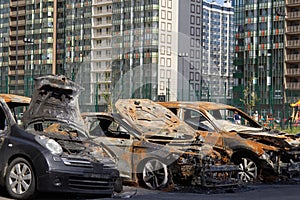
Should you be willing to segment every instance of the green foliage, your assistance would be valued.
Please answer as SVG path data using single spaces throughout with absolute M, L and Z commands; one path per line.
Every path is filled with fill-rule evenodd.
M 243 91 L 243 99 L 241 99 L 239 100 L 243 103 L 246 110 L 246 112 L 253 110 L 253 109 L 256 105 L 256 104 L 259 100 L 258 96 L 257 95 L 254 91 L 251 90 L 251 87 L 253 87 L 252 82 L 253 84 L 253 78 L 252 78 L 248 80 Z
M 297 127 L 288 128 L 281 131 L 292 134 L 296 134 L 300 133 L 300 126 L 295 126 Z

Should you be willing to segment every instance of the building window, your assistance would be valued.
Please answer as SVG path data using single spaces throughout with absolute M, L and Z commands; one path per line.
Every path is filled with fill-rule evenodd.
M 194 47 L 194 38 L 192 38 L 191 37 L 190 42 L 191 47 Z
M 167 78 L 171 78 L 171 71 L 169 70 L 166 71 L 166 76 Z
M 165 76 L 165 71 L 166 70 L 162 69 L 160 71 L 160 78 L 164 78 Z
M 164 66 L 165 66 L 165 58 L 161 58 L 161 65 Z
M 161 42 L 164 43 L 165 43 L 165 34 L 161 34 Z
M 194 72 L 190 72 L 190 75 L 189 80 L 194 80 Z
M 166 27 L 164 26 L 166 26 L 165 22 L 162 22 L 161 25 L 162 29 L 161 27 L 162 31 L 165 31 Z
M 171 23 L 167 23 L 167 31 L 171 32 L 172 28 L 172 24 Z
M 171 44 L 172 40 L 171 39 L 171 35 L 167 35 L 167 43 L 170 44 Z
M 166 12 L 167 11 L 163 10 L 161 12 L 162 17 L 160 18 L 165 19 L 166 17 Z
M 172 0 L 168 0 L 168 8 L 172 8 Z
M 168 46 L 167 49 L 167 55 L 171 55 L 171 47 Z
M 200 14 L 201 12 L 200 6 L 198 4 L 196 9 L 198 10 L 196 10 L 197 14 Z
M 190 34 L 193 35 L 194 35 L 194 27 L 190 27 Z
M 195 5 L 193 4 L 191 4 L 190 11 L 191 9 L 191 13 L 195 13 Z
M 168 11 L 167 14 L 168 20 L 172 20 L 172 12 Z
M 190 23 L 193 24 L 195 23 L 195 16 L 191 15 L 193 16 L 190 16 Z
M 194 69 L 194 61 L 191 61 L 190 64 L 190 69 Z
M 171 67 L 171 58 L 167 58 L 167 67 Z

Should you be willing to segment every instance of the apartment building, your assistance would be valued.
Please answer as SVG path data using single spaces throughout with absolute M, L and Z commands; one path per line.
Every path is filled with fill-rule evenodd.
M 267 0 L 237 0 L 235 3 L 235 21 L 236 33 L 235 37 L 236 41 L 234 65 L 235 63 L 233 104 L 247 111 L 251 114 L 252 110 L 257 110 L 262 116 L 272 115 L 281 119 L 284 112 L 284 61 L 284 26 L 285 18 L 283 14 L 284 12 L 285 0 L 279 0 L 275 1 Z
M 285 97 L 286 103 L 292 103 L 297 102 L 300 98 L 300 0 L 286 0 L 286 8 L 284 13 L 286 21 L 286 31 L 285 38 L 286 42 L 285 49 L 285 64 L 284 71 L 285 77 L 284 81 L 285 91 Z
M 197 100 L 204 99 L 205 94 L 210 100 L 221 101 L 221 96 L 224 100 L 224 94 L 228 95 L 229 82 L 230 76 L 230 50 L 225 50 L 231 45 L 230 42 L 232 34 L 233 10 L 230 3 L 226 2 L 223 6 L 215 2 L 204 2 L 200 0 L 181 1 L 167 0 L 155 0 L 119 1 L 113 1 L 113 8 L 112 71 L 113 88 L 114 98 L 148 98 L 154 100 Z M 205 53 L 209 55 L 215 55 L 219 54 L 218 61 L 211 66 L 207 61 L 214 56 L 208 58 L 202 55 L 203 46 L 211 47 L 214 43 L 215 54 L 210 53 L 210 47 Z M 202 16 L 205 12 L 207 30 L 204 32 L 209 35 L 202 36 Z M 210 86 L 206 91 L 202 90 L 202 83 Z M 215 29 L 216 24 L 212 25 L 216 20 L 222 28 Z M 222 41 L 222 46 L 213 42 Z M 219 81 L 212 81 L 212 76 Z M 216 72 L 209 68 L 215 67 Z M 224 87 L 227 83 L 227 88 L 224 92 Z M 223 57 L 219 55 L 225 53 Z
M 80 99 L 81 108 L 86 111 L 105 110 L 110 101 L 111 63 L 111 30 L 112 1 L 104 0 L 50 0 L 44 1 L 36 0 L 32 1 L 24 0 L 5 0 L 1 2 L 0 8 L 1 22 L 0 39 L 1 57 L 0 70 L 1 92 L 18 94 L 31 96 L 35 77 L 50 74 L 63 74 L 85 87 Z
M 214 1 L 203 1 L 203 13 L 202 26 L 203 30 L 202 39 L 202 60 L 200 74 L 201 81 L 200 92 L 201 100 L 205 100 L 226 103 L 230 103 L 232 98 L 232 83 L 233 63 L 234 41 L 234 10 L 231 1 L 225 1 L 222 3 Z M 195 68 L 197 69 L 199 64 L 196 62 Z M 194 80 L 198 81 L 197 75 Z M 197 57 L 197 49 L 195 51 Z

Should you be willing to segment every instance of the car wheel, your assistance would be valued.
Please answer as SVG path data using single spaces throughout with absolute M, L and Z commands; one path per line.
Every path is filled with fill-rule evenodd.
M 253 160 L 249 158 L 241 158 L 239 163 L 238 164 L 240 170 L 241 170 L 238 174 L 241 181 L 246 182 L 252 182 L 256 180 L 257 179 L 257 175 L 258 169 L 257 165 L 254 160 Z
M 167 183 L 168 185 L 169 177 L 168 172 L 167 165 L 161 162 L 160 160 L 156 159 L 151 159 L 147 161 L 146 162 L 143 169 L 142 175 L 142 179 L 144 184 L 151 189 L 158 189 L 166 187 Z
M 28 199 L 32 197 L 34 195 L 35 191 L 35 176 L 32 168 L 29 162 L 26 160 L 22 158 L 16 158 L 16 159 L 12 161 L 9 165 L 7 169 L 6 178 L 5 176 L 6 189 L 10 196 L 17 199 Z

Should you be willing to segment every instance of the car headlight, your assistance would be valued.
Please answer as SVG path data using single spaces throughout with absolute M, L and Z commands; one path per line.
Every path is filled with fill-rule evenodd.
M 35 140 L 40 144 L 46 148 L 53 154 L 57 155 L 61 155 L 63 151 L 61 145 L 56 142 L 56 141 L 45 136 L 35 136 Z

